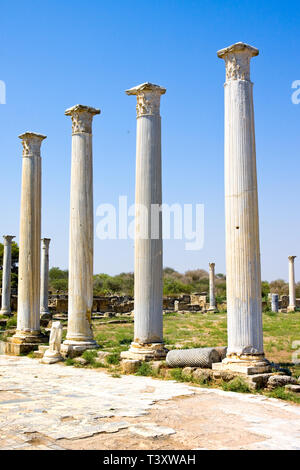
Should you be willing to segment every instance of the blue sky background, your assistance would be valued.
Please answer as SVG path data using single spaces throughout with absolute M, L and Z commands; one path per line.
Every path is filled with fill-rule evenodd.
M 216 272 L 225 272 L 223 153 L 223 86 L 225 73 L 224 62 L 217 58 L 216 51 L 238 41 L 244 41 L 260 49 L 260 55 L 252 60 L 251 78 L 255 85 L 254 89 L 259 195 L 262 277 L 269 280 L 288 277 L 288 255 L 296 255 L 296 279 L 300 281 L 299 218 L 300 181 L 300 106 L 291 103 L 291 83 L 299 78 L 300 15 L 298 2 L 269 1 L 117 0 L 65 0 L 27 1 L 1 1 L 0 28 L 0 79 L 7 83 L 7 105 L 0 105 L 1 172 L 0 234 L 18 234 L 21 174 L 21 143 L 17 136 L 27 130 L 44 133 L 48 136 L 42 147 L 43 181 L 42 236 L 51 238 L 50 265 L 68 267 L 69 190 L 70 176 L 71 123 L 64 115 L 65 109 L 78 103 L 99 107 L 102 113 L 94 118 L 94 204 L 109 203 L 117 204 L 119 195 L 127 195 L 129 203 L 134 203 L 135 165 L 135 97 L 126 97 L 124 90 L 147 80 L 166 87 L 168 92 L 162 98 L 163 201 L 167 203 L 205 203 L 205 242 L 202 251 L 184 251 L 184 241 L 165 241 L 164 246 L 164 264 L 180 271 L 207 267 L 209 261 L 216 261 Z M 133 240 L 100 241 L 95 236 L 95 272 L 116 273 L 133 270 Z

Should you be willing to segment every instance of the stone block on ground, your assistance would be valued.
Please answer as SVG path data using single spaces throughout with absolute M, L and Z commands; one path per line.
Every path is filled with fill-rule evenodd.
M 213 363 L 220 362 L 220 356 L 218 351 L 214 348 L 196 348 L 192 349 L 181 349 L 173 350 L 169 351 L 166 358 L 166 362 L 169 367 L 184 367 L 188 366 L 192 367 L 211 368 Z
M 182 371 L 182 375 L 183 377 L 187 377 L 192 376 L 193 372 L 197 369 L 193 367 L 184 367 Z
M 164 361 L 154 361 L 153 363 L 152 361 L 151 367 L 152 365 L 152 369 L 155 373 L 159 373 L 161 368 L 162 368 L 165 363 Z
M 273 389 L 277 387 L 282 387 L 286 385 L 291 384 L 297 385 L 297 380 L 293 377 L 286 375 L 271 375 L 273 376 L 269 377 L 267 384 L 268 389 L 272 390 Z
M 234 379 L 234 377 L 238 374 L 235 374 L 231 372 L 223 370 L 213 370 L 213 378 L 216 380 L 220 379 L 221 380 L 228 382 Z
M 107 363 L 106 362 L 107 357 L 111 354 L 109 352 L 103 351 L 98 351 L 97 354 L 97 359 L 96 357 L 97 362 Z
M 285 385 L 285 390 L 289 392 L 298 393 L 300 393 L 300 385 L 298 384 L 299 385 L 293 384 L 289 384 Z
M 140 366 L 142 361 L 130 359 L 123 359 L 121 362 L 122 373 L 127 374 L 132 374 L 136 372 Z
M 195 380 L 204 381 L 208 381 L 212 379 L 213 377 L 213 372 L 209 369 L 196 368 L 193 372 L 192 375 Z
M 79 365 L 84 365 L 88 364 L 88 361 L 86 360 L 82 357 L 76 357 L 72 360 L 76 363 L 81 364 Z
M 273 374 L 271 373 L 265 373 L 263 374 L 256 374 L 251 376 L 247 376 L 243 378 L 245 379 L 251 390 L 258 390 L 266 387 L 269 379 Z

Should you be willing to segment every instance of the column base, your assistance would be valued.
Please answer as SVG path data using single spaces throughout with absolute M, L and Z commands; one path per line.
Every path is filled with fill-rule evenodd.
M 39 331 L 27 331 L 17 330 L 15 334 L 10 338 L 7 339 L 12 343 L 17 344 L 36 344 L 47 343 L 49 339 L 48 336 L 47 336 L 43 334 Z
M 15 335 L 6 339 L 6 340 L 1 342 L 1 350 L 3 354 L 18 356 L 20 355 L 27 354 L 32 351 L 38 350 L 39 345 L 48 342 L 48 337 L 40 333 L 34 334 L 34 332 L 17 332 Z
M 90 349 L 97 349 L 100 347 L 99 346 L 95 340 L 79 341 L 66 339 L 63 343 L 61 349 L 61 351 L 65 354 L 73 356 L 73 352 L 79 354 L 84 351 Z
M 291 312 L 295 312 L 296 307 L 294 306 L 288 306 L 287 308 L 287 312 L 290 313 Z
M 121 352 L 121 359 L 128 359 L 145 361 L 158 360 L 165 358 L 168 352 L 168 350 L 164 347 L 164 343 L 147 343 L 142 344 L 134 342 L 132 342 L 129 350 Z
M 207 310 L 207 312 L 213 313 L 217 313 L 218 312 L 217 307 L 209 307 Z
M 244 355 L 240 356 L 234 355 L 230 355 L 225 358 L 221 363 L 212 363 L 212 370 L 225 371 L 229 371 L 238 373 L 246 375 L 250 375 L 266 373 L 271 371 L 271 367 L 269 362 L 265 359 L 264 355 Z
M 51 364 L 63 361 L 64 360 L 62 356 L 59 352 L 55 351 L 51 351 L 48 349 L 45 353 L 42 359 L 41 358 L 41 363 L 46 364 Z

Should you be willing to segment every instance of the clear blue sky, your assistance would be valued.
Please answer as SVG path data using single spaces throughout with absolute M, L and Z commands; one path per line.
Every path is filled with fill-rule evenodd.
M 94 209 L 101 203 L 117 203 L 119 195 L 127 195 L 130 203 L 134 203 L 135 165 L 135 98 L 126 96 L 124 90 L 147 80 L 166 87 L 168 92 L 162 98 L 163 201 L 167 203 L 205 203 L 205 242 L 202 251 L 185 251 L 183 241 L 166 241 L 164 245 L 164 264 L 180 271 L 207 267 L 209 261 L 216 261 L 216 272 L 225 272 L 223 153 L 223 104 L 224 62 L 216 57 L 216 51 L 238 41 L 244 41 L 260 49 L 260 55 L 252 60 L 251 78 L 254 83 L 262 271 L 262 279 L 288 278 L 288 254 L 296 255 L 296 279 L 300 280 L 299 219 L 300 182 L 300 106 L 291 103 L 291 83 L 299 78 L 300 11 L 298 2 L 269 1 L 135 0 L 53 0 L 1 2 L 0 29 L 0 79 L 5 81 L 7 88 L 7 105 L 0 105 L 1 173 L 0 234 L 18 234 L 21 174 L 21 143 L 17 136 L 26 130 L 40 132 L 49 136 L 42 146 L 43 182 L 42 236 L 51 238 L 50 265 L 68 267 L 68 239 L 71 129 L 70 118 L 64 116 L 65 109 L 78 103 L 99 107 L 103 112 L 94 118 Z M 116 273 L 133 270 L 133 240 L 100 241 L 95 237 L 95 272 Z

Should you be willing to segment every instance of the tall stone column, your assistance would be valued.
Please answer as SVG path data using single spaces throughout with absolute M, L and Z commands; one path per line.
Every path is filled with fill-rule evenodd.
M 3 235 L 4 241 L 3 263 L 2 282 L 2 302 L 0 314 L 7 316 L 11 316 L 11 254 L 12 240 L 16 237 L 8 235 Z
M 295 275 L 294 264 L 294 260 L 297 256 L 290 256 L 288 257 L 289 261 L 289 305 L 287 311 L 290 312 L 294 312 L 296 307 L 296 303 L 295 284 Z
M 163 340 L 163 306 L 162 302 L 163 290 L 162 265 L 162 215 L 160 210 L 162 201 L 161 164 L 161 130 L 160 101 L 161 95 L 165 93 L 167 89 L 149 83 L 145 83 L 126 91 L 127 95 L 136 95 L 137 99 L 136 175 L 135 216 L 135 274 L 134 297 L 134 339 L 128 352 L 121 353 L 123 358 L 147 360 L 166 356 Z
M 253 98 L 253 85 L 250 79 L 250 59 L 260 52 L 255 48 L 243 43 L 237 43 L 218 52 L 218 57 L 224 59 L 226 68 L 225 97 L 225 207 L 226 229 L 226 266 L 228 337 L 228 346 L 227 355 L 222 364 L 214 368 L 225 368 L 248 374 L 264 372 L 270 369 L 264 358 L 262 323 L 261 276 L 260 257 L 258 203 Z
M 65 111 L 65 115 L 70 116 L 72 120 L 72 153 L 71 176 L 70 207 L 69 252 L 69 278 L 68 301 L 68 326 L 66 339 L 63 343 L 70 348 L 90 349 L 98 346 L 94 339 L 91 324 L 93 297 L 93 172 L 92 149 L 92 122 L 94 115 L 100 114 L 100 110 L 87 106 L 77 105 Z
M 210 302 L 209 311 L 215 311 L 216 309 L 215 290 L 215 263 L 209 263 L 209 298 Z
M 48 339 L 41 335 L 40 326 L 40 250 L 41 228 L 41 157 L 40 153 L 41 143 L 47 137 L 35 133 L 27 132 L 19 136 L 23 145 L 22 174 L 21 205 L 20 216 L 19 255 L 18 296 L 17 328 L 16 333 L 11 339 L 12 343 L 23 344 L 21 343 L 31 344 L 43 342 Z
M 42 241 L 42 248 L 41 271 L 41 281 L 40 304 L 40 315 L 42 316 L 50 314 L 48 306 L 48 296 L 49 274 L 49 246 L 51 239 L 44 238 L 40 241 Z

